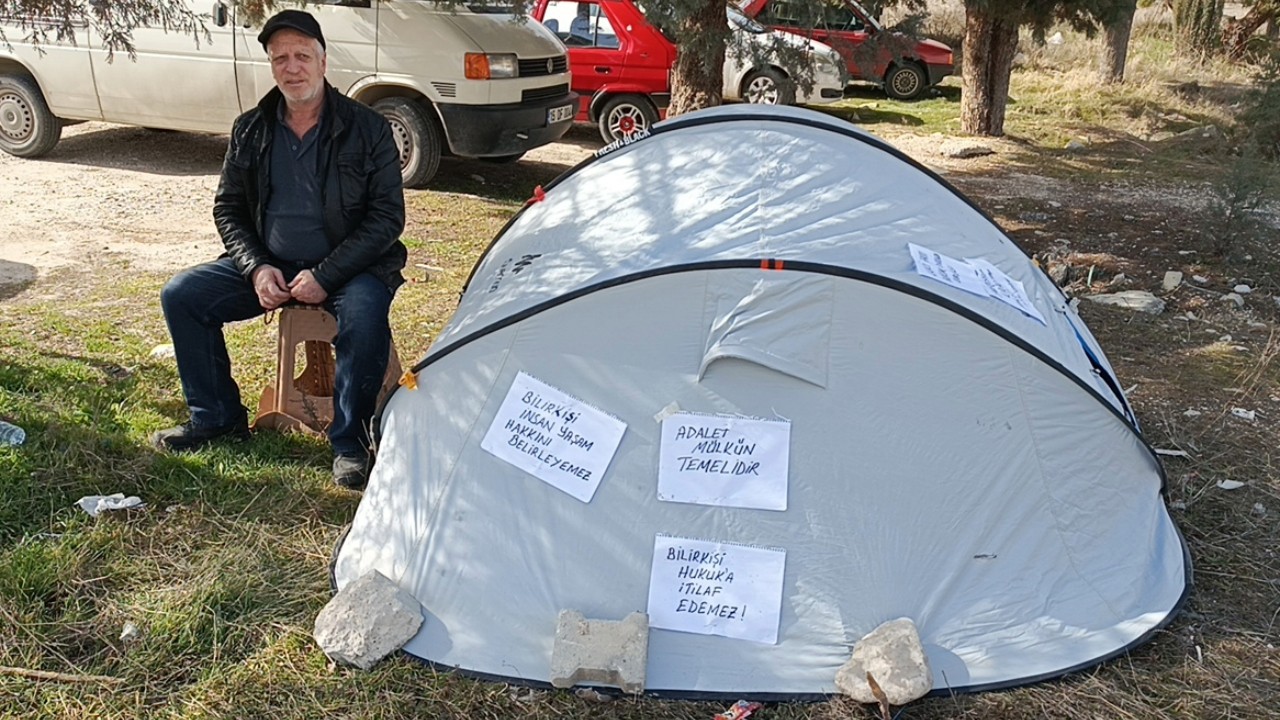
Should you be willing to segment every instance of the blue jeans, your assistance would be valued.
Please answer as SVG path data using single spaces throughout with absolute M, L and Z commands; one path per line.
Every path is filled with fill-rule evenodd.
M 178 370 L 193 424 L 202 427 L 224 427 L 246 419 L 239 388 L 233 379 L 222 328 L 225 323 L 253 318 L 265 313 L 253 288 L 229 257 L 183 270 L 166 284 L 161 294 L 161 304 L 173 343 Z M 322 306 L 337 319 L 337 336 L 335 340 L 334 419 L 327 434 L 335 454 L 357 454 L 369 447 L 369 428 L 387 366 L 390 344 L 389 310 L 394 292 L 374 276 L 363 272 L 327 297 Z M 280 267 L 289 281 L 299 269 Z

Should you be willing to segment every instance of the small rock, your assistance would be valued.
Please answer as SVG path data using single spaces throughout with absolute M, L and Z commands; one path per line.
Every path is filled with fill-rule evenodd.
M 1167 271 L 1164 275 L 1162 283 L 1162 290 L 1166 292 L 1172 291 L 1181 285 L 1183 278 L 1183 273 L 1176 271 Z
M 1061 208 L 1062 204 L 1061 203 L 1056 201 L 1050 200 L 1047 204 L 1054 208 Z
M 1184 316 L 1188 321 L 1194 321 L 1198 319 L 1196 315 L 1192 311 L 1187 311 Z
M 171 344 L 163 344 L 155 347 L 150 351 L 149 356 L 156 359 L 172 359 L 175 355 L 174 346 Z
M 1220 480 L 1215 484 L 1219 488 L 1227 491 L 1231 491 L 1239 489 L 1245 486 L 1245 483 L 1234 480 Z
M 1265 331 L 1268 327 L 1266 323 L 1260 322 L 1254 322 L 1248 323 L 1248 329 L 1252 332 L 1260 332 Z
M 1181 510 L 1185 510 L 1187 506 L 1184 501 L 1174 501 L 1169 503 L 1169 507 L 1172 509 Z
M 1242 296 L 1233 292 L 1225 294 L 1221 297 L 1221 301 L 1234 303 L 1237 308 L 1243 308 L 1244 304 L 1244 300 Z
M 943 144 L 939 151 L 942 156 L 962 159 L 980 157 L 994 154 L 995 150 L 984 144 L 967 140 L 953 140 Z
M 1187 255 L 1191 255 L 1197 252 L 1193 250 L 1179 250 L 1178 255 L 1186 256 Z
M 877 699 L 872 694 L 866 678 L 868 674 L 873 676 L 891 705 L 904 705 L 927 694 L 933 687 L 932 673 L 915 625 L 909 618 L 900 618 L 881 625 L 857 642 L 848 661 L 836 673 L 835 684 L 839 691 L 862 703 L 876 703 Z
M 1193 275 L 1191 279 L 1194 282 L 1200 285 L 1204 285 L 1208 282 L 1208 278 L 1200 275 Z
M 1079 140 L 1074 139 L 1066 143 L 1065 150 L 1076 153 L 1082 152 L 1087 149 L 1087 145 Z
M 1259 502 L 1254 504 L 1251 512 L 1254 515 L 1262 517 L 1265 517 L 1267 513 L 1267 508 L 1261 503 Z
M 483 176 L 477 174 L 473 174 L 469 176 L 473 180 L 481 184 L 485 184 L 487 182 Z
M 583 687 L 575 690 L 574 694 L 577 698 L 593 702 L 599 702 L 601 703 L 613 701 L 613 696 L 597 691 L 591 688 Z
M 1152 314 L 1160 314 L 1165 308 L 1165 303 L 1150 292 L 1133 290 L 1129 290 L 1111 294 L 1090 295 L 1085 298 L 1097 304 L 1109 305 Z
M 1219 337 L 1217 342 L 1224 343 L 1228 343 L 1232 342 L 1233 338 L 1230 334 L 1226 334 Z
M 1252 290 L 1250 286 L 1246 284 L 1238 284 L 1233 287 L 1233 291 L 1238 294 L 1243 295 L 1249 294 Z
M 1232 350 L 1239 353 L 1244 353 L 1248 352 L 1247 346 L 1241 345 L 1233 345 Z
M 1136 217 L 1132 215 L 1126 214 L 1127 215 L 1123 215 L 1123 220 L 1130 222 L 1135 220 L 1137 218 Z
M 1232 409 L 1231 414 L 1236 417 L 1251 422 L 1255 421 L 1256 417 L 1256 412 L 1252 410 L 1237 407 Z
M 1198 417 L 1202 414 L 1200 411 L 1193 409 L 1188 409 L 1182 414 L 1186 417 Z

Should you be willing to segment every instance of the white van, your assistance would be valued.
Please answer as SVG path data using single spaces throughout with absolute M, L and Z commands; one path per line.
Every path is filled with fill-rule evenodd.
M 377 109 L 389 120 L 401 154 L 402 173 L 407 186 L 421 186 L 435 174 L 441 154 L 505 161 L 518 159 L 525 151 L 558 139 L 571 125 L 578 103 L 571 86 L 565 47 L 542 25 L 464 5 L 450 7 L 422 0 L 314 0 L 303 8 L 317 17 L 327 40 L 328 81 L 342 92 Z M 144 27 L 133 30 L 136 60 L 119 51 L 112 59 L 90 27 L 77 29 L 75 43 L 50 41 L 37 48 L 24 41 L 29 33 L 12 20 L 0 20 L 10 46 L 0 41 L 0 149 L 20 157 L 37 157 L 50 151 L 58 142 L 64 122 L 94 120 L 174 130 L 227 133 L 235 117 L 253 106 L 274 85 L 265 51 L 256 39 L 261 25 L 243 22 L 233 0 L 214 0 L 211 15 L 204 15 L 208 38 Z

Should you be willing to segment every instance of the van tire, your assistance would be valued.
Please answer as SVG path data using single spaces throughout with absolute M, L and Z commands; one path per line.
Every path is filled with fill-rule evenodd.
M 766 67 L 751 72 L 743 82 L 741 96 L 743 101 L 749 103 L 776 105 L 794 105 L 796 96 L 794 83 L 782 72 L 776 68 Z
M 13 74 L 0 74 L 0 149 L 16 157 L 33 158 L 49 153 L 60 139 L 62 127 L 61 122 L 50 110 L 37 84 L 30 76 Z
M 614 142 L 628 135 L 649 130 L 658 120 L 657 110 L 648 99 L 639 95 L 630 94 L 612 97 L 605 102 L 598 113 L 598 129 L 601 137 L 606 144 Z
M 434 121 L 420 105 L 407 97 L 389 97 L 378 101 L 371 106 L 389 122 L 400 157 L 402 179 L 405 187 L 416 188 L 424 186 L 435 174 L 438 168 L 441 154 L 441 135 Z

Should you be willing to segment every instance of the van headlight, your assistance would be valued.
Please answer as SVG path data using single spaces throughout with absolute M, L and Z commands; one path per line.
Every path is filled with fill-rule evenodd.
M 516 54 L 488 53 L 466 53 L 464 60 L 465 77 L 474 80 L 484 80 L 496 78 L 513 78 L 518 76 L 518 63 Z

